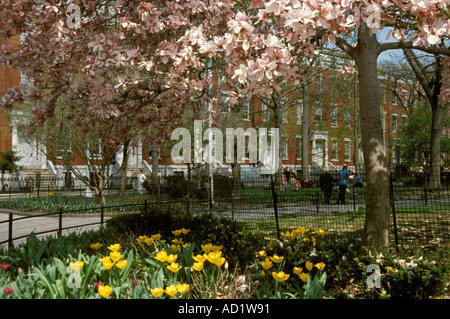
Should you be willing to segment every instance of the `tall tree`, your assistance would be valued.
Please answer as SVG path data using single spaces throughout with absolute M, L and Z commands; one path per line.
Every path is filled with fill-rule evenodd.
M 361 138 L 365 164 L 367 191 L 366 214 L 364 233 L 364 242 L 367 246 L 374 247 L 389 246 L 389 173 L 385 154 L 380 109 L 380 98 L 377 77 L 377 59 L 382 52 L 393 49 L 414 48 L 428 52 L 450 55 L 450 49 L 445 46 L 444 40 L 449 34 L 446 20 L 449 6 L 447 1 L 414 1 L 388 0 L 365 1 L 339 0 L 334 1 L 312 0 L 297 1 L 275 0 L 268 1 L 254 0 L 252 6 L 261 8 L 255 18 L 260 23 L 271 26 L 265 38 L 254 36 L 262 33 L 261 29 L 254 26 L 247 15 L 239 13 L 229 23 L 231 31 L 225 36 L 226 44 L 225 49 L 230 59 L 230 65 L 236 64 L 234 74 L 254 92 L 269 94 L 279 89 L 273 79 L 285 74 L 295 74 L 294 69 L 299 67 L 286 62 L 293 52 L 316 53 L 316 46 L 332 43 L 354 59 L 357 67 L 360 108 Z M 382 42 L 377 37 L 377 32 L 387 27 L 393 28 L 389 35 L 395 36 L 396 42 Z M 246 52 L 254 52 L 259 48 L 258 56 L 247 57 Z M 241 55 L 228 54 L 234 51 L 237 46 Z M 286 38 L 289 42 L 280 40 Z

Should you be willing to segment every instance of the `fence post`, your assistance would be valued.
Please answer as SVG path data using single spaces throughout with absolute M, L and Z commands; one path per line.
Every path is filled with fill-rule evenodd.
M 424 186 L 424 195 L 425 207 L 427 204 L 427 188 L 425 184 Z
M 59 238 L 62 234 L 62 216 L 63 212 L 61 206 L 59 209 L 59 221 L 58 236 Z
M 144 202 L 144 213 L 147 214 L 147 199 L 145 199 Z
M 390 175 L 390 199 L 392 212 L 393 220 L 394 234 L 394 238 L 396 246 L 396 250 L 397 252 L 399 251 L 398 244 L 398 240 L 397 225 L 396 218 L 395 203 L 393 186 L 393 182 L 392 175 Z
M 13 213 L 10 212 L 9 215 L 8 232 L 8 250 L 11 249 L 12 245 L 12 241 L 13 223 Z
M 273 179 L 273 175 L 269 175 L 271 176 L 271 188 L 273 200 L 274 209 L 275 217 L 276 228 L 277 238 L 279 241 L 280 237 L 279 223 L 278 216 L 277 197 L 277 193 L 276 193 Z
M 100 215 L 101 221 L 100 220 L 101 225 L 101 228 L 103 228 L 104 218 L 104 206 L 102 202 L 101 205 L 101 217 Z

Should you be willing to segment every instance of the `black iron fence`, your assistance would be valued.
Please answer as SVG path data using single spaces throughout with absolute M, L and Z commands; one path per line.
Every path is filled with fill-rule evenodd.
M 25 230 L 21 233 L 21 223 L 37 228 L 38 223 L 43 223 L 51 228 L 33 232 L 41 234 L 56 233 L 60 235 L 63 231 L 91 226 L 103 226 L 105 218 L 112 212 L 125 212 L 144 211 L 151 205 L 197 214 L 211 213 L 218 217 L 230 218 L 244 224 L 250 230 L 262 232 L 267 236 L 274 238 L 279 237 L 285 232 L 302 226 L 313 230 L 324 229 L 329 236 L 361 238 L 363 233 L 366 208 L 366 191 L 364 187 L 356 187 L 351 183 L 345 193 L 345 204 L 337 203 L 339 191 L 332 189 L 330 201 L 326 201 L 325 195 L 317 183 L 303 184 L 299 185 L 295 182 L 278 185 L 269 176 L 248 178 L 238 181 L 230 176 L 216 175 L 211 178 L 204 178 L 200 181 L 194 178 L 190 180 L 180 176 L 173 176 L 160 181 L 157 188 L 158 196 L 151 196 L 146 193 L 141 196 L 147 200 L 133 204 L 121 204 L 101 206 L 93 208 L 27 216 L 21 216 L 14 213 L 0 214 L 7 217 L 0 221 L 0 244 L 10 243 L 30 235 Z M 426 184 L 410 186 L 391 181 L 391 227 L 390 231 L 392 242 L 398 245 L 414 243 L 426 245 L 444 242 L 450 238 L 450 189 L 448 185 L 430 186 Z

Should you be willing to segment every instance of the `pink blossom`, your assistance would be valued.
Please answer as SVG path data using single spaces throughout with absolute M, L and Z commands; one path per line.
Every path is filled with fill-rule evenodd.
M 1 264 L 0 267 L 1 269 L 6 271 L 8 269 L 9 265 L 10 264 L 3 263 L 5 264 Z
M 10 287 L 5 287 L 4 289 L 4 293 L 7 295 L 9 295 L 13 293 L 13 289 Z

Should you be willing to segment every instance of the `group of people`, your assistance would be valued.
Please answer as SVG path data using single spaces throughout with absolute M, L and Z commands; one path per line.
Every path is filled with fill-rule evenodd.
M 315 183 L 313 179 L 310 177 L 303 179 L 302 180 L 300 176 L 297 177 L 295 173 L 291 170 L 285 168 L 282 175 L 282 183 L 280 187 L 281 190 L 299 190 L 303 188 L 308 186 L 312 186 Z
M 338 171 L 337 187 L 339 192 L 336 204 L 345 204 L 347 188 L 350 182 L 350 173 L 346 164 L 344 164 L 341 170 Z M 336 182 L 331 173 L 331 169 L 327 167 L 320 177 L 320 187 L 324 195 L 326 204 L 330 204 L 330 202 L 335 182 Z M 354 187 L 363 187 L 363 182 L 361 178 L 356 174 L 355 179 Z

